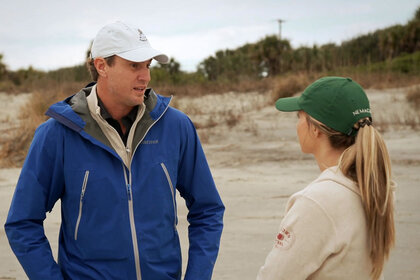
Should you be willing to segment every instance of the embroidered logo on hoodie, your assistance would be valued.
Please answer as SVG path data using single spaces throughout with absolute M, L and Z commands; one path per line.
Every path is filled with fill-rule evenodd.
M 278 234 L 276 238 L 276 240 L 275 247 L 281 249 L 286 249 L 290 248 L 294 240 L 294 236 L 292 232 L 283 228 L 282 228 Z

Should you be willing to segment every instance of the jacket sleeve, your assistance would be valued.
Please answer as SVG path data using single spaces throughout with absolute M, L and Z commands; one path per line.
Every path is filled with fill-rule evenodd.
M 329 216 L 318 203 L 310 198 L 303 196 L 299 196 L 289 208 L 285 216 L 280 225 L 273 248 L 266 258 L 265 263 L 260 269 L 256 280 L 306 279 L 322 266 L 323 262 L 336 250 L 336 231 L 332 220 Z
M 189 211 L 187 217 L 189 224 L 189 248 L 188 263 L 185 278 L 187 280 L 198 279 L 202 280 L 211 279 L 214 265 L 217 257 L 223 225 L 223 219 L 224 207 L 215 185 L 207 162 L 201 145 L 194 127 L 189 118 L 183 130 L 185 133 L 182 137 L 183 141 L 181 149 L 181 155 L 179 166 L 177 187 L 182 197 L 186 200 L 186 204 Z
M 58 145 L 58 139 L 49 133 L 49 127 L 44 124 L 37 129 L 19 178 L 11 204 L 5 226 L 5 230 L 11 247 L 27 275 L 29 279 L 63 279 L 60 269 L 53 257 L 51 248 L 44 232 L 43 222 L 46 217 L 46 211 L 51 211 L 55 203 L 60 196 L 62 191 L 63 182 L 62 169 L 62 156 L 57 154 Z

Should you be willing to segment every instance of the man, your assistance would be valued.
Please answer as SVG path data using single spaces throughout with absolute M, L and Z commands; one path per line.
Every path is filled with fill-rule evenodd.
M 143 32 L 118 21 L 106 26 L 97 34 L 91 49 L 93 76 L 97 83 L 50 107 L 46 114 L 52 117 L 37 129 L 18 182 L 5 226 L 6 232 L 12 248 L 30 279 L 129 279 L 160 280 L 181 278 L 181 254 L 177 228 L 177 216 L 175 194 L 177 189 L 185 200 L 189 211 L 187 218 L 189 222 L 189 245 L 188 265 L 184 279 L 210 279 L 219 248 L 224 208 L 215 186 L 194 126 L 187 116 L 169 106 L 170 98 L 160 96 L 147 86 L 150 80 L 150 65 L 152 58 L 164 64 L 169 60 L 167 56 L 152 48 Z M 61 199 L 62 219 L 59 241 L 58 264 L 54 261 L 49 243 L 44 234 L 43 223 L 46 211 L 51 211 L 57 199 Z

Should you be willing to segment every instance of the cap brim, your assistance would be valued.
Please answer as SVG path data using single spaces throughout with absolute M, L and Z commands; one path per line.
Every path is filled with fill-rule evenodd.
M 277 100 L 275 105 L 278 110 L 280 111 L 289 112 L 302 110 L 298 103 L 299 97 L 289 97 L 285 98 L 281 98 Z
M 165 64 L 169 62 L 169 57 L 161 52 L 155 49 L 148 47 L 143 47 L 139 48 L 128 51 L 121 53 L 115 54 L 127 60 L 135 62 L 143 62 L 151 59 L 155 59 L 156 60 L 160 63 Z

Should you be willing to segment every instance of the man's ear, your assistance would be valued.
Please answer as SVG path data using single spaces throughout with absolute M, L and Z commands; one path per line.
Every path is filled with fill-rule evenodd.
M 108 66 L 104 58 L 98 57 L 100 58 L 95 58 L 94 63 L 94 65 L 97 71 L 99 76 L 104 77 L 108 76 L 107 75 L 107 66 Z

